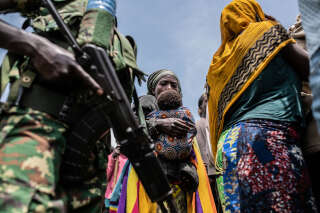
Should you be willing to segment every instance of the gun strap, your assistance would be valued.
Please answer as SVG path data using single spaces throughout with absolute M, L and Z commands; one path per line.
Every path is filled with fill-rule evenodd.
M 147 126 L 144 113 L 143 112 L 142 106 L 141 105 L 136 91 L 136 87 L 134 87 L 133 92 L 133 97 L 134 103 L 136 107 L 138 115 L 139 121 L 139 123 L 143 128 L 146 134 L 149 135 L 148 133 Z

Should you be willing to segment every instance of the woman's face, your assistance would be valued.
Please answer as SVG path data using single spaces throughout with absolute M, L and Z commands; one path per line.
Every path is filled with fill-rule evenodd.
M 175 91 L 179 92 L 178 82 L 176 78 L 174 76 L 170 75 L 165 75 L 167 76 L 162 77 L 157 84 L 155 90 L 155 97 L 157 98 L 159 94 L 160 94 L 164 91 L 169 90 L 177 90 Z

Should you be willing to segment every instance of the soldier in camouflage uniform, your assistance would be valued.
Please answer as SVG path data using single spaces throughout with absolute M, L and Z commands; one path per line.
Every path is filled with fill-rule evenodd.
M 94 149 L 89 157 L 90 167 L 87 172 L 94 171 L 94 176 L 77 185 L 68 187 L 60 183 L 60 170 L 67 141 L 65 135 L 68 130 L 68 125 L 57 118 L 51 109 L 58 99 L 77 87 L 96 92 L 98 96 L 103 94 L 101 87 L 77 64 L 72 53 L 66 50 L 70 48 L 63 37 L 58 32 L 58 27 L 46 9 L 42 7 L 40 0 L 0 0 L 0 12 L 18 11 L 29 19 L 35 33 L 28 33 L 10 26 L 0 20 L 0 47 L 10 51 L 4 60 L 1 69 L 1 96 L 0 123 L 0 212 L 99 212 L 103 203 L 105 180 L 105 169 L 107 157 L 107 145 L 103 139 L 97 142 Z M 54 0 L 55 5 L 64 20 L 77 38 L 80 44 L 92 43 L 105 48 L 108 52 L 119 74 L 121 82 L 127 82 L 124 87 L 129 97 L 132 93 L 134 75 L 138 71 L 135 60 L 135 52 L 129 41 L 114 29 L 115 21 L 114 15 L 95 10 L 88 10 L 88 0 Z M 45 103 L 41 110 L 26 106 L 21 106 L 25 90 L 31 90 L 39 92 L 38 99 Z M 105 28 L 93 28 L 96 24 Z

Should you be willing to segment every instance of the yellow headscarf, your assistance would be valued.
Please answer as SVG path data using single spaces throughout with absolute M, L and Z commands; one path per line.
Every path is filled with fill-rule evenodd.
M 210 131 L 213 155 L 215 155 L 217 150 L 217 142 L 222 131 L 224 120 L 226 113 L 231 106 L 256 78 L 267 65 L 282 48 L 295 40 L 289 38 L 285 29 L 278 23 L 274 21 L 266 20 L 264 13 L 258 3 L 254 0 L 234 0 L 223 9 L 220 22 L 222 44 L 218 50 L 214 55 L 207 76 L 207 82 L 209 86 L 209 98 L 208 102 Z

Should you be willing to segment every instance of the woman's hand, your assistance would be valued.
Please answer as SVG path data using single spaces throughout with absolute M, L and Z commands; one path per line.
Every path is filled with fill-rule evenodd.
M 156 127 L 159 131 L 174 137 L 184 136 L 185 135 L 191 130 L 195 128 L 194 124 L 181 120 L 183 119 L 175 118 L 166 118 L 162 119 L 157 119 L 156 122 Z
M 268 20 L 273 21 L 277 21 L 273 16 L 266 14 L 264 14 L 267 21 Z

